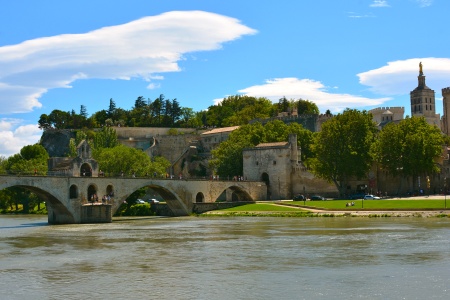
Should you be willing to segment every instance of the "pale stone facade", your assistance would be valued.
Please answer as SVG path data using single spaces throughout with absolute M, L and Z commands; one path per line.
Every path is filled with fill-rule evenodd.
M 440 119 L 440 115 L 436 113 L 435 94 L 434 90 L 430 89 L 425 82 L 425 77 L 423 74 L 422 64 L 420 62 L 420 66 L 418 80 L 418 86 L 414 90 L 410 92 L 411 116 L 424 117 L 429 124 L 439 126 L 437 127 L 441 128 Z
M 380 107 L 367 111 L 372 114 L 373 118 L 373 120 L 377 125 L 379 129 L 381 129 L 387 124 L 391 122 L 398 122 L 404 119 L 404 107 Z
M 239 128 L 239 126 L 231 126 L 233 127 L 229 127 L 217 128 L 201 133 L 200 138 L 202 145 L 203 149 L 205 152 L 209 152 L 215 148 L 222 142 L 228 139 L 229 135 L 235 130 Z
M 447 87 L 442 89 L 443 103 L 443 112 L 442 123 L 441 127 L 443 132 L 447 135 L 450 135 L 450 87 Z
M 335 186 L 321 179 L 317 178 L 307 170 L 301 161 L 301 150 L 297 145 L 297 135 L 291 134 L 288 142 L 268 143 L 263 143 L 251 148 L 247 148 L 243 150 L 243 173 L 244 180 L 264 181 L 268 189 L 268 199 L 273 200 L 290 199 L 297 194 L 303 194 L 308 195 L 319 194 L 329 197 L 334 197 L 338 196 L 338 192 Z
M 91 149 L 88 143 L 84 139 L 77 147 L 77 158 L 65 157 L 55 157 L 49 158 L 48 163 L 48 174 L 54 176 L 73 176 L 77 177 L 82 176 L 92 177 L 93 176 L 97 177 L 99 172 L 98 163 L 92 158 L 92 154 Z

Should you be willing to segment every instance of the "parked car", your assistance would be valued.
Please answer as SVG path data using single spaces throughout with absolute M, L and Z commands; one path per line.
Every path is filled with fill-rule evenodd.
M 156 204 L 160 202 L 156 199 L 152 198 L 153 199 L 149 199 L 146 201 L 150 204 Z
M 145 204 L 145 201 L 141 199 L 138 199 L 134 202 L 137 204 Z
M 293 197 L 293 201 L 302 201 L 306 200 L 306 197 L 304 195 L 298 194 L 300 195 L 297 195 Z
M 314 195 L 310 197 L 311 202 L 312 201 L 317 200 L 326 200 L 325 197 L 318 195 Z
M 364 198 L 364 200 L 379 200 L 380 198 L 380 197 L 372 195 L 365 195 Z
M 349 197 L 350 200 L 363 199 L 364 199 L 365 194 L 363 193 L 359 193 L 351 195 Z

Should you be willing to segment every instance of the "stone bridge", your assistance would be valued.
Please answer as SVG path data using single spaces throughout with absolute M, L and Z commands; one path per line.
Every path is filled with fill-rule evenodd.
M 39 196 L 46 202 L 48 213 L 48 223 L 53 224 L 91 223 L 112 222 L 112 217 L 119 207 L 132 193 L 141 188 L 146 187 L 153 189 L 165 200 L 172 213 L 176 216 L 183 216 L 191 214 L 195 203 L 209 203 L 214 202 L 224 193 L 227 201 L 254 201 L 267 199 L 267 188 L 264 182 L 246 181 L 183 180 L 167 179 L 107 177 L 81 177 L 47 176 L 0 176 L 0 190 L 6 188 L 15 186 L 27 189 Z M 89 202 L 93 195 L 97 195 L 99 202 Z M 110 195 L 109 201 L 102 202 L 103 195 Z

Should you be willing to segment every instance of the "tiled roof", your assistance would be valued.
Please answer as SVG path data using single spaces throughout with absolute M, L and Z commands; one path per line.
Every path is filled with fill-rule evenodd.
M 264 147 L 269 147 L 284 146 L 288 145 L 288 142 L 274 142 L 270 143 L 261 143 L 256 146 L 257 147 L 259 148 Z
M 216 134 L 221 133 L 234 131 L 236 129 L 240 127 L 241 126 L 231 126 L 233 127 L 216 128 L 206 132 L 202 133 L 202 135 Z

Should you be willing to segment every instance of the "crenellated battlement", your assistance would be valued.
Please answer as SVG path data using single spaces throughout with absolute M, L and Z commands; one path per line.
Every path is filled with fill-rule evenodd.
M 368 111 L 370 112 L 374 112 L 390 110 L 391 111 L 404 111 L 404 107 L 377 107 L 379 108 L 375 108 Z
M 446 94 L 450 94 L 450 87 L 447 87 L 442 89 L 442 93 L 443 95 Z

